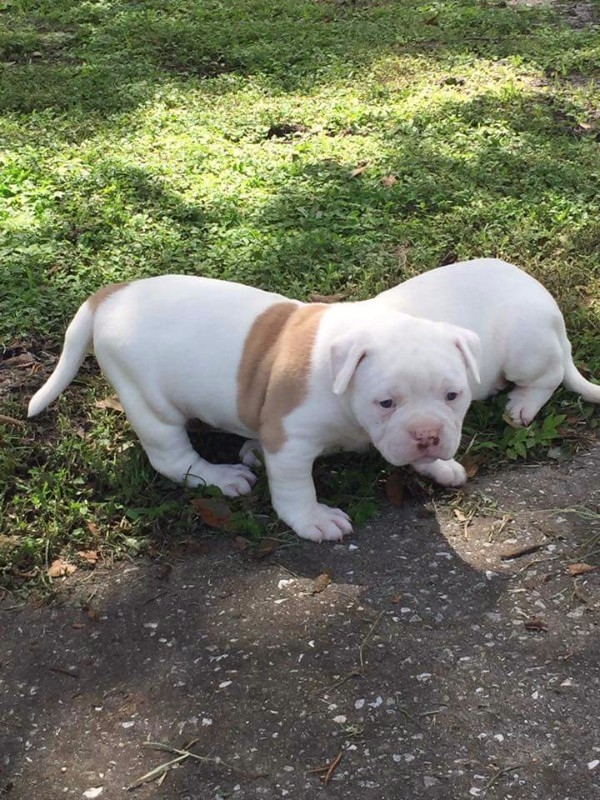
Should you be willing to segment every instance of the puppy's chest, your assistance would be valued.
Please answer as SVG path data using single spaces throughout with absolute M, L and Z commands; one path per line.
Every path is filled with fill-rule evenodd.
M 330 432 L 330 436 L 324 436 L 325 440 L 323 446 L 323 454 L 326 454 L 344 451 L 351 452 L 360 452 L 368 449 L 371 443 L 368 434 L 361 428 L 357 426 L 355 429 L 345 428 Z

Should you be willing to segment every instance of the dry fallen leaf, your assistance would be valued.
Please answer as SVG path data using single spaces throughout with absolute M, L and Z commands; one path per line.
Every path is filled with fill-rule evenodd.
M 258 559 L 263 558 L 271 554 L 281 546 L 282 542 L 276 538 L 266 537 L 260 543 L 254 553 L 254 557 Z
M 82 560 L 91 565 L 95 565 L 99 561 L 100 557 L 100 552 L 97 550 L 89 550 L 85 551 L 77 551 L 76 554 Z
M 477 460 L 472 454 L 467 454 L 462 458 L 461 463 L 465 470 L 468 478 L 472 478 L 478 473 L 480 465 Z
M 224 500 L 217 498 L 192 498 L 191 503 L 205 523 L 211 527 L 217 528 L 223 530 L 231 530 L 232 511 Z
M 542 620 L 538 618 L 527 620 L 524 624 L 525 629 L 531 631 L 547 631 L 547 627 L 546 623 Z
M 584 574 L 598 569 L 599 567 L 585 563 L 576 563 L 568 566 L 568 571 L 572 576 L 576 576 Z
M 388 477 L 385 484 L 385 493 L 388 500 L 392 505 L 399 508 L 402 507 L 405 501 L 406 491 L 405 483 L 403 475 L 399 470 L 394 470 Z
M 384 187 L 388 188 L 394 185 L 398 180 L 396 176 L 392 174 L 383 177 L 381 181 L 381 182 Z
M 355 169 L 350 173 L 350 177 L 354 178 L 360 176 L 364 172 L 368 165 L 368 161 L 364 161 L 359 163 Z
M 77 568 L 76 566 L 67 562 L 63 559 L 59 557 L 54 561 L 52 563 L 48 569 L 47 576 L 53 578 L 67 576 L 71 575 Z
M 326 295 L 312 294 L 310 300 L 314 303 L 318 303 L 331 304 L 339 302 L 345 300 L 345 295 L 340 293 L 341 294 Z
M 397 594 L 390 597 L 390 602 L 394 604 L 399 604 L 402 600 L 403 595 L 401 594 Z
M 324 571 L 314 579 L 312 588 L 311 589 L 311 594 L 313 595 L 322 592 L 332 581 L 332 576 L 328 571 Z
M 246 537 L 241 536 L 237 535 L 233 540 L 231 544 L 232 549 L 236 552 L 242 552 L 248 549 L 251 543 Z
M 95 403 L 95 407 L 105 409 L 110 409 L 118 411 L 123 413 L 124 410 L 117 396 L 115 395 L 110 396 L 110 397 L 100 400 Z
M 452 511 L 459 522 L 464 523 L 469 521 L 469 519 L 460 508 L 456 508 Z

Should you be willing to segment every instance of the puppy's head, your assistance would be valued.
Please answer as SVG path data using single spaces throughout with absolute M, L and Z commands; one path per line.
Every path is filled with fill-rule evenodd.
M 344 396 L 357 421 L 386 460 L 395 465 L 403 465 L 419 461 L 452 458 L 459 445 L 463 420 L 472 398 L 471 385 L 479 383 L 480 341 L 474 332 L 444 323 L 437 323 L 399 313 L 380 309 L 380 314 L 362 322 L 331 342 L 331 369 L 334 394 Z

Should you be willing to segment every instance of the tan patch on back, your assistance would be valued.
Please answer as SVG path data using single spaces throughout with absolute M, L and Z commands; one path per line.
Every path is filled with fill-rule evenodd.
M 282 419 L 303 402 L 307 395 L 312 351 L 320 319 L 327 306 L 320 304 L 299 305 L 289 302 L 282 302 L 272 306 L 257 317 L 246 339 L 238 373 L 238 387 L 237 406 L 241 421 L 249 428 L 258 433 L 265 448 L 270 452 L 277 452 L 286 442 Z
M 96 310 L 108 297 L 129 285 L 128 281 L 119 283 L 108 285 L 100 289 L 88 298 L 88 302 L 90 305 L 92 312 L 95 312 Z

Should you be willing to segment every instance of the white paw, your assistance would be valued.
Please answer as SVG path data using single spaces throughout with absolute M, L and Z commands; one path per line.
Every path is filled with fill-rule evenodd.
M 432 479 L 443 486 L 456 487 L 463 485 L 467 480 L 467 475 L 466 471 L 462 465 L 454 459 L 448 460 L 444 460 L 438 459 L 438 460 L 425 464 L 416 463 L 412 465 L 419 473 Z
M 259 459 L 257 454 L 262 454 L 262 448 L 258 440 L 247 440 L 240 450 L 240 459 L 243 464 L 249 467 L 258 468 L 262 466 L 262 461 Z
M 510 397 L 505 407 L 505 412 L 516 425 L 527 427 L 532 421 L 538 409 L 532 410 L 531 408 L 527 408 L 527 405 L 519 401 L 519 399 Z
M 328 541 L 339 541 L 346 535 L 352 533 L 352 524 L 348 515 L 340 509 L 326 506 L 322 504 L 314 504 L 301 518 L 289 523 L 298 536 L 315 542 Z
M 213 465 L 213 469 L 207 477 L 207 484 L 214 485 L 218 487 L 226 497 L 234 497 L 249 493 L 257 479 L 253 472 L 246 466 L 242 464 L 235 465 Z

